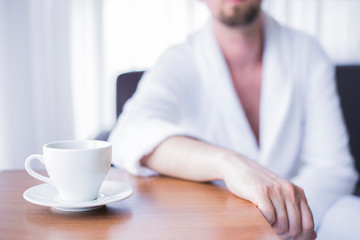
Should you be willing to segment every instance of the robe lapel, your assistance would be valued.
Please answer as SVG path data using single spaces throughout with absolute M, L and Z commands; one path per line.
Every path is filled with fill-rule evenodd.
M 263 60 L 263 73 L 261 94 L 260 107 L 260 157 L 259 161 L 264 165 L 276 169 L 276 159 L 275 152 L 279 150 L 278 147 L 284 139 L 283 137 L 286 132 L 286 120 L 292 112 L 290 110 L 294 95 L 294 88 L 287 67 L 288 61 L 286 57 L 286 46 L 281 43 L 281 34 L 276 22 L 265 14 L 263 14 L 265 21 L 265 42 Z
M 216 121 L 223 122 L 221 128 L 228 140 L 223 139 L 218 142 L 220 146 L 224 146 L 247 156 L 256 161 L 266 166 L 272 165 L 274 168 L 278 167 L 273 159 L 279 149 L 277 147 L 280 145 L 286 130 L 286 121 L 291 113 L 290 109 L 293 98 L 293 85 L 287 69 L 286 47 L 282 46 L 279 35 L 279 28 L 274 20 L 263 13 L 265 25 L 265 45 L 263 59 L 263 73 L 260 104 L 260 149 L 257 145 L 256 139 L 252 131 L 249 123 L 235 91 L 227 65 L 216 40 L 210 23 L 203 29 L 198 38 L 194 40 L 195 57 L 201 81 L 204 86 L 211 86 L 206 88 L 208 99 L 211 99 L 208 104 L 214 108 L 214 112 L 217 116 L 213 115 L 208 117 L 217 118 Z
M 209 99 L 213 99 L 214 110 L 218 111 L 217 120 L 223 123 L 221 127 L 229 139 L 222 142 L 226 142 L 223 146 L 248 155 L 252 158 L 258 158 L 258 151 L 256 139 L 252 131 L 238 98 L 232 82 L 230 73 L 223 55 L 217 42 L 212 29 L 211 23 L 210 21 L 200 34 L 200 36 L 196 44 L 196 61 L 202 81 L 204 86 L 210 86 L 212 87 L 207 87 Z

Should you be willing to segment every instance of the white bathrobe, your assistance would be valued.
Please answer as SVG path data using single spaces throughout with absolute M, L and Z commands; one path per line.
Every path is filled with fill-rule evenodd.
M 350 193 L 353 189 L 356 176 L 348 146 L 348 138 L 341 111 L 334 78 L 334 68 L 316 41 L 307 35 L 291 30 L 280 25 L 272 18 L 262 13 L 265 25 L 265 39 L 260 108 L 260 122 L 259 147 L 233 86 L 229 71 L 214 35 L 210 21 L 198 32 L 192 35 L 183 43 L 167 50 L 152 69 L 145 74 L 131 100 L 126 104 L 125 109 L 111 135 L 110 140 L 113 144 L 113 163 L 135 175 L 157 174 L 139 164 L 141 157 L 151 152 L 160 143 L 171 136 L 180 135 L 190 136 L 243 154 L 283 177 L 290 180 L 304 189 L 317 224 L 325 212 L 334 201 L 341 196 Z

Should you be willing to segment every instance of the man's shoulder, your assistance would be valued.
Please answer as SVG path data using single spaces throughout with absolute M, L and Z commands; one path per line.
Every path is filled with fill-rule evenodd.
M 186 42 L 178 43 L 167 48 L 160 56 L 158 60 L 156 65 L 174 66 L 183 65 L 187 66 L 188 65 L 193 61 L 193 54 L 191 48 L 191 47 L 188 41 L 184 41 Z
M 175 44 L 171 46 L 165 51 L 164 51 L 163 55 L 171 57 L 175 56 L 177 57 L 190 59 L 194 57 L 196 54 L 196 49 L 204 47 L 204 43 L 206 44 L 205 45 L 209 42 L 209 38 L 213 38 L 212 33 L 211 26 L 211 22 L 207 20 L 200 28 L 195 30 L 187 35 L 182 42 Z
M 318 41 L 315 37 L 304 31 L 299 30 L 286 25 L 279 22 L 274 18 L 266 14 L 265 15 L 265 19 L 267 28 L 269 28 L 271 33 L 269 34 L 278 39 L 276 40 L 280 42 L 283 44 L 297 48 L 301 47 L 299 46 L 304 46 L 319 45 Z
M 175 44 L 169 47 L 161 54 L 156 63 L 152 68 L 158 69 L 162 71 L 167 70 L 173 70 L 177 72 L 181 71 L 182 72 L 191 73 L 196 72 L 195 64 L 194 51 L 193 41 L 196 37 L 197 33 L 194 33 L 187 37 L 183 42 Z
M 281 24 L 272 17 L 268 15 L 265 15 L 266 37 L 268 38 L 267 43 L 273 47 L 281 56 L 283 63 L 290 67 L 293 66 L 297 68 L 301 65 L 306 66 L 313 64 L 313 62 L 318 60 L 324 62 L 327 64 L 332 64 L 329 58 L 322 47 L 317 39 L 313 36 L 303 31 L 298 30 L 285 25 Z
M 193 52 L 191 48 L 191 45 L 187 39 L 186 41 L 171 46 L 166 49 L 159 57 L 155 64 L 149 70 L 147 74 L 146 78 L 152 81 L 158 81 L 163 83 L 178 82 L 182 82 L 182 84 L 195 78 L 197 73 L 195 61 L 193 56 Z

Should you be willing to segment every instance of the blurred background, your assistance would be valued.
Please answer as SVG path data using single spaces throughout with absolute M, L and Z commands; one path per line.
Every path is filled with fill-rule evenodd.
M 209 15 L 205 5 L 199 0 L 0 0 L 0 170 L 11 169 L 21 169 L 27 156 L 34 153 L 42 153 L 42 145 L 51 141 L 71 139 L 86 139 L 93 138 L 102 130 L 112 128 L 116 121 L 115 106 L 115 82 L 118 75 L 123 72 L 149 69 L 165 49 L 171 45 L 183 41 L 188 34 L 198 29 L 207 19 Z M 325 50 L 336 65 L 360 64 L 360 0 L 263 0 L 263 9 L 273 16 L 280 22 L 313 35 L 320 41 Z

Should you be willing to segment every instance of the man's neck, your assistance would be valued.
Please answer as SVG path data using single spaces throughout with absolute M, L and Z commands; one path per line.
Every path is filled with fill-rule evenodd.
M 225 58 L 230 68 L 245 68 L 250 65 L 257 64 L 262 62 L 263 42 L 263 30 L 261 16 L 259 16 L 252 23 L 246 26 L 236 27 L 229 27 L 220 22 L 213 18 L 213 26 L 215 35 L 223 52 Z

